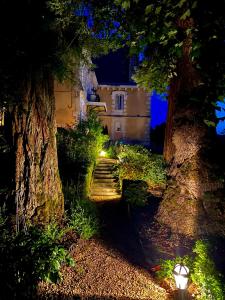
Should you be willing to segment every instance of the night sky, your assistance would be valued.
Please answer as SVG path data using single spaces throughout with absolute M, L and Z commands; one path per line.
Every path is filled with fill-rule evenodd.
M 128 49 L 123 48 L 118 51 L 109 54 L 101 57 L 95 60 L 94 63 L 96 66 L 95 70 L 97 78 L 99 84 L 127 85 L 135 85 L 135 82 L 130 79 L 129 73 L 129 69 L 130 65 L 128 55 Z M 158 125 L 160 125 L 166 121 L 167 110 L 168 104 L 165 98 L 154 91 L 149 101 L 151 101 L 151 127 L 154 128 Z

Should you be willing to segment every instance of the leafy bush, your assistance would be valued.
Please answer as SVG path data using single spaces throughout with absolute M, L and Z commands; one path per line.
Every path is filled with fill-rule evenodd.
M 107 151 L 107 157 L 115 159 L 117 159 L 119 154 L 121 151 L 123 147 L 121 143 L 117 142 L 114 142 L 113 145 L 111 141 L 109 146 L 108 144 Z
M 123 191 L 124 189 L 123 196 L 125 200 L 125 201 L 133 206 L 143 206 L 146 204 L 148 195 L 149 195 L 147 190 L 148 188 L 146 182 L 142 181 L 134 181 L 124 180 L 123 183 Z
M 161 155 L 153 154 L 143 147 L 141 146 L 133 146 L 123 145 L 121 151 L 118 156 L 120 161 L 119 168 L 119 174 L 120 180 L 126 179 L 133 180 L 141 180 L 149 182 L 152 185 L 165 185 L 166 179 L 165 164 Z
M 82 120 L 75 129 L 64 129 L 62 128 L 58 130 L 58 137 L 57 135 L 58 146 L 59 162 L 61 165 L 64 163 L 79 165 L 85 167 L 95 161 L 98 156 L 100 151 L 105 143 L 108 139 L 108 137 L 102 133 L 103 128 L 100 122 L 97 118 L 96 114 L 91 113 L 86 120 Z
M 190 280 L 195 284 L 198 289 L 198 299 L 205 300 L 224 300 L 225 291 L 223 283 L 223 279 L 220 273 L 216 269 L 215 265 L 209 254 L 209 244 L 200 240 L 196 242 L 193 251 L 194 257 L 190 256 L 186 256 L 182 258 L 178 257 L 173 260 L 165 260 L 161 262 L 161 270 L 157 272 L 158 276 L 161 278 L 173 278 L 173 270 L 174 266 L 178 263 L 182 263 L 188 266 L 190 270 Z
M 73 181 L 78 185 L 80 185 L 80 193 L 83 194 L 83 190 L 85 191 L 84 195 L 86 196 L 88 194 L 88 190 L 93 169 L 97 158 L 104 144 L 108 139 L 108 137 L 102 133 L 103 129 L 101 124 L 97 117 L 95 113 L 90 113 L 87 120 L 82 120 L 75 129 L 64 129 L 62 128 L 58 129 L 57 141 L 58 145 L 58 150 L 59 166 L 60 174 L 64 183 Z
M 79 198 L 79 194 L 74 190 L 72 186 L 67 186 L 64 193 L 66 201 L 70 202 L 70 207 L 68 212 L 68 216 L 69 226 L 75 230 L 83 239 L 88 239 L 92 237 L 94 235 L 98 234 L 100 229 L 100 225 L 98 213 L 96 206 L 94 203 L 86 199 L 83 199 Z
M 55 283 L 61 279 L 60 266 L 65 263 L 71 266 L 75 264 L 74 263 L 67 250 L 62 246 L 61 241 L 65 231 L 59 228 L 54 224 L 49 225 L 45 228 L 34 227 L 30 227 L 27 232 L 22 231 L 17 234 L 9 231 L 1 221 L 0 254 L 0 261 L 1 289 L 6 296 L 6 299 L 11 299 L 11 296 L 14 295 L 30 299 L 31 295 L 34 291 L 38 281 L 41 280 L 50 281 Z
M 2 134 L 0 134 L 0 156 L 2 153 L 6 153 L 10 151 L 10 150 L 9 146 L 7 142 Z
M 174 268 L 176 264 L 182 264 L 186 266 L 190 269 L 190 268 L 192 264 L 192 258 L 189 256 L 188 255 L 181 257 L 179 256 L 172 260 L 161 260 L 160 262 L 160 266 L 161 266 L 159 271 L 157 271 L 157 274 L 158 278 L 163 279 L 163 278 L 174 279 L 173 272 Z
M 99 223 L 96 211 L 94 207 L 94 204 L 92 203 L 88 200 L 82 200 L 80 199 L 77 203 L 72 209 L 70 219 L 70 226 L 84 239 L 88 239 L 95 235 L 99 233 Z
M 216 271 L 215 265 L 213 261 L 209 255 L 209 244 L 205 243 L 201 241 L 197 241 L 193 251 L 195 254 L 195 258 L 193 262 L 193 272 L 191 275 L 191 279 L 200 289 L 200 299 L 205 300 L 221 300 L 225 299 L 225 289 L 223 284 L 222 286 L 222 278 L 221 274 Z

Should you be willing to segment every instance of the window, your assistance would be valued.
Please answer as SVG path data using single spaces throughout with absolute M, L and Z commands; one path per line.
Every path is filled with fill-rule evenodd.
M 115 110 L 124 110 L 124 95 L 122 94 L 116 94 L 115 101 Z

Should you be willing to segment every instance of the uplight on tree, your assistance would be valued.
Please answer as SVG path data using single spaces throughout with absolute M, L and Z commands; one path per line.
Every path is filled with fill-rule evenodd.
M 173 271 L 174 279 L 175 277 L 176 286 L 178 289 L 185 290 L 187 287 L 188 281 L 189 269 L 188 267 L 181 264 L 176 264 Z

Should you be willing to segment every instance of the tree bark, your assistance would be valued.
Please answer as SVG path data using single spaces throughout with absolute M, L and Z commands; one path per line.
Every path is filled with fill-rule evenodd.
M 52 221 L 60 221 L 64 211 L 64 201 L 58 168 L 58 164 L 56 143 L 55 104 L 53 79 L 51 75 L 41 72 L 38 74 L 29 74 L 28 78 L 24 81 L 19 104 L 15 106 L 12 111 L 12 130 L 13 144 L 15 151 L 15 168 L 14 191 L 16 210 L 16 222 L 18 231 L 21 226 L 26 226 L 27 223 L 39 223 L 43 224 Z
M 225 204 L 223 200 L 223 192 L 224 184 L 215 173 L 221 174 L 217 165 L 213 162 L 209 156 L 212 140 L 208 137 L 209 129 L 203 122 L 202 104 L 191 100 L 198 90 L 202 88 L 198 72 L 195 69 L 189 55 L 191 47 L 191 37 L 189 36 L 185 41 L 183 51 L 183 56 L 177 65 L 177 76 L 173 81 L 170 87 L 169 96 L 169 108 L 166 132 L 165 143 L 164 156 L 168 164 L 168 185 L 156 217 L 159 222 L 169 227 L 173 232 L 196 237 L 214 234 L 221 235 L 225 235 Z
M 172 138 L 173 120 L 174 114 L 174 110 L 175 104 L 174 99 L 176 99 L 177 89 L 179 89 L 179 82 L 173 81 L 172 83 L 171 81 L 170 89 L 168 95 L 168 111 L 166 124 L 165 133 L 164 145 L 163 152 L 163 156 L 166 162 L 168 163 L 171 161 L 174 152 L 173 145 L 171 142 Z

